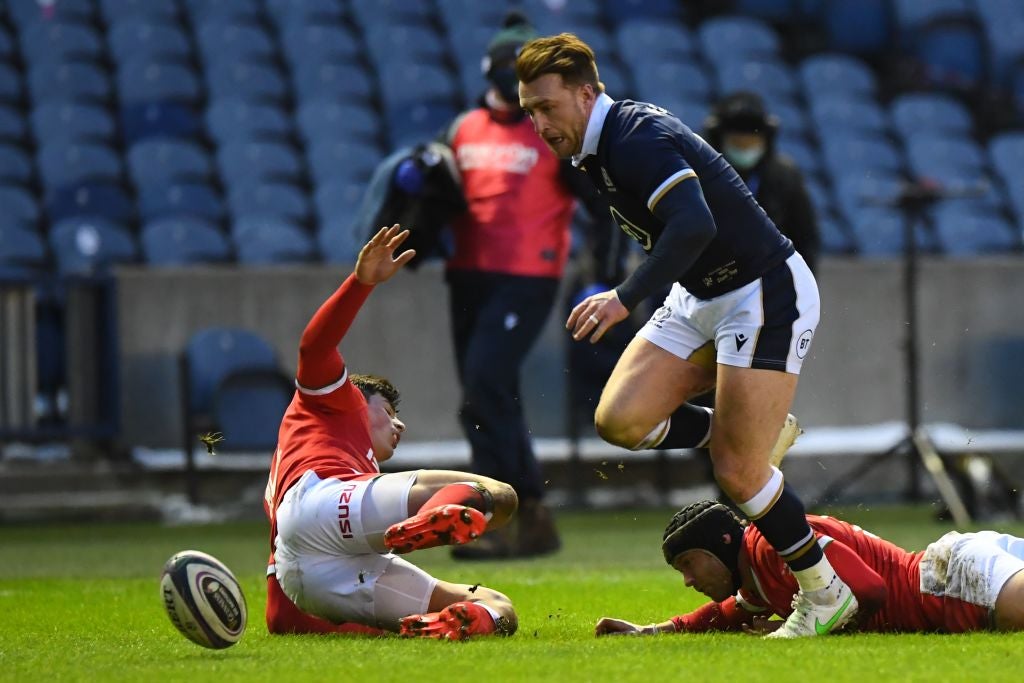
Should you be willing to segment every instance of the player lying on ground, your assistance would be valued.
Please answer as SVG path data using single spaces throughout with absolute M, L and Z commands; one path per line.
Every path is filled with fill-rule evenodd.
M 968 533 L 949 532 L 920 552 L 909 552 L 886 540 L 839 519 L 808 514 L 807 519 L 827 557 L 860 602 L 857 624 L 849 627 L 871 632 L 960 632 L 987 629 L 1024 631 L 1024 539 L 991 531 Z M 685 507 L 674 516 L 664 533 L 663 550 L 667 562 L 684 576 L 685 583 L 713 600 L 694 611 L 657 624 L 639 625 L 615 618 L 601 618 L 596 625 L 596 636 L 742 629 L 758 635 L 774 631 L 784 622 L 770 619 L 771 615 L 787 618 L 799 586 L 781 559 L 758 531 L 720 503 L 705 501 Z
M 443 545 L 468 543 L 489 529 L 506 524 L 515 512 L 518 499 L 511 486 L 486 477 L 455 471 L 416 471 L 381 475 L 378 463 L 390 459 L 406 427 L 397 416 L 398 391 L 380 376 L 350 375 L 337 347 L 375 285 L 388 280 L 414 256 L 412 249 L 394 256 L 408 234 L 397 225 L 382 229 L 362 248 L 354 271 L 314 315 L 301 336 L 295 395 L 283 418 L 265 497 L 265 508 L 271 524 L 271 557 L 268 573 L 267 625 L 270 633 L 384 633 L 398 630 L 402 635 L 454 639 L 493 633 L 514 634 L 518 620 L 508 597 L 488 588 L 440 581 L 395 554 Z

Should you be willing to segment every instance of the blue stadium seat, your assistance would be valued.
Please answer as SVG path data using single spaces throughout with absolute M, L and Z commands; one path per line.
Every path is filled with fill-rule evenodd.
M 224 203 L 217 191 L 210 185 L 199 183 L 176 183 L 172 185 L 148 188 L 143 188 L 138 194 L 138 207 L 142 219 L 147 221 L 165 217 L 196 216 L 216 223 L 222 221 L 226 215 Z
M 257 370 L 272 370 L 278 368 L 276 353 L 270 343 L 254 332 L 236 328 L 210 327 L 197 332 L 190 338 L 183 351 L 182 360 L 184 404 L 187 408 L 186 420 L 196 415 L 209 415 L 212 411 L 217 388 L 226 377 L 234 373 Z
M 354 103 L 369 103 L 375 94 L 374 81 L 365 69 L 356 64 L 346 63 L 323 63 L 321 64 L 306 64 L 299 67 L 292 73 L 293 85 L 299 100 L 332 99 L 347 101 Z
M 923 133 L 906 139 L 906 151 L 909 168 L 916 176 L 941 180 L 952 178 L 961 179 L 975 178 L 983 173 L 986 167 L 986 159 L 982 148 L 967 137 L 952 138 L 946 135 Z
M 468 26 L 459 29 L 457 34 L 453 33 L 449 35 L 450 54 L 459 71 L 469 70 L 478 73 L 482 73 L 482 60 L 486 52 L 487 46 L 494 36 L 500 23 L 477 26 Z
M 314 242 L 306 232 L 294 224 L 279 218 L 247 216 L 232 223 L 232 236 L 235 246 L 238 262 L 247 265 L 266 265 L 310 262 L 317 258 L 317 250 Z
M 922 65 L 925 83 L 940 87 L 971 92 L 984 85 L 988 76 L 988 64 L 985 37 L 978 23 L 972 19 L 937 19 L 913 31 L 911 52 Z
M 1014 177 L 1020 177 L 1022 168 L 1024 168 L 1024 131 L 1012 131 L 998 134 L 992 137 L 988 144 L 988 151 L 992 166 L 1002 176 L 1008 180 Z
M 821 14 L 827 42 L 832 50 L 868 55 L 878 53 L 888 47 L 892 30 L 890 10 L 890 0 L 857 0 L 853 2 L 846 0 L 822 0 Z
M 970 18 L 973 14 L 973 8 L 968 0 L 893 0 L 893 15 L 896 26 L 902 35 L 908 36 L 928 23 L 938 19 L 957 18 L 955 19 Z
M 1019 251 L 1021 247 L 1021 232 L 1019 227 L 1014 227 L 997 213 L 980 212 L 976 210 L 966 210 L 956 207 L 950 207 L 946 210 L 940 209 L 933 214 L 933 222 L 937 240 L 943 253 L 950 256 L 967 257 L 990 253 L 1002 253 Z
M 452 76 L 447 70 L 436 65 L 423 65 L 415 63 L 403 63 L 393 62 L 382 66 L 378 73 L 382 99 L 386 108 L 396 108 L 415 103 L 444 101 L 453 104 L 461 99 L 461 93 Z
M 4 225 L 33 228 L 38 224 L 40 216 L 40 209 L 33 192 L 21 186 L 0 184 L 0 206 L 5 207 L 0 215 Z
M 551 2 L 547 0 L 519 0 L 517 3 L 531 21 L 537 20 L 546 15 L 550 15 L 568 22 L 583 22 L 598 23 L 604 21 L 604 13 L 603 0 L 575 0 L 571 2 Z
M 350 221 L 358 212 L 363 200 L 367 185 L 367 181 L 355 181 L 344 178 L 332 179 L 318 186 L 314 195 L 314 201 L 321 226 L 333 225 L 339 221 Z
M 97 60 L 103 57 L 103 41 L 95 31 L 86 25 L 76 23 L 40 22 L 28 26 L 20 32 L 19 36 L 23 58 L 29 65 L 45 62 L 68 62 L 80 60 Z
M 286 79 L 276 67 L 269 63 L 257 63 L 226 61 L 213 64 L 205 70 L 206 81 L 210 98 L 239 97 L 254 101 L 282 102 L 289 96 L 289 89 Z
M 234 141 L 220 146 L 217 153 L 217 162 L 222 180 L 231 185 L 256 179 L 279 180 L 287 182 L 300 182 L 303 171 L 303 164 L 293 147 L 287 143 L 268 141 Z
M 188 60 L 191 56 L 192 48 L 187 34 L 173 22 L 163 21 L 158 17 L 139 16 L 120 21 L 112 26 L 107 34 L 111 54 L 115 62 L 122 63 L 134 58 L 144 58 L 150 61 L 163 61 Z
M 5 218 L 0 218 L 0 271 L 4 271 L 11 267 L 34 269 L 39 269 L 46 265 L 47 257 L 46 245 L 41 236 L 38 232 L 10 222 Z
M 386 115 L 386 123 L 389 133 L 390 148 L 395 149 L 405 146 L 410 146 L 437 138 L 454 121 L 459 111 L 453 106 L 446 103 L 427 102 L 425 103 L 413 103 L 388 111 Z
M 930 93 L 917 92 L 901 94 L 894 98 L 890 104 L 890 112 L 894 128 L 905 138 L 918 133 L 931 132 L 938 134 L 949 133 L 958 136 L 970 135 L 973 127 L 971 115 L 964 105 L 947 95 L 939 93 Z
M 616 61 L 609 59 L 601 63 L 599 69 L 599 79 L 605 86 L 606 92 L 616 100 L 627 99 L 633 99 L 635 95 L 635 89 L 628 70 L 619 65 Z
M 736 0 L 732 10 L 738 13 L 751 16 L 767 21 L 784 23 L 793 21 L 798 15 L 801 8 L 802 0 Z
M 312 145 L 306 152 L 310 171 L 317 185 L 334 178 L 344 178 L 352 180 L 368 180 L 383 157 L 379 148 L 374 144 L 368 141 L 343 140 Z
M 294 383 L 279 370 L 231 374 L 220 383 L 215 393 L 212 419 L 217 429 L 223 436 L 223 444 L 228 445 L 227 451 L 267 452 L 276 446 L 279 425 L 295 393 Z
M 31 67 L 28 73 L 29 90 L 33 100 L 36 104 L 47 101 L 100 100 L 107 100 L 112 94 L 110 81 L 105 70 L 97 64 L 83 61 L 73 63 L 41 62 Z
M 702 53 L 708 62 L 714 64 L 750 58 L 771 58 L 779 56 L 780 42 L 776 33 L 765 23 L 752 17 L 723 15 L 707 19 L 698 27 L 697 34 Z
M 675 0 L 604 0 L 605 10 L 606 15 L 613 26 L 620 24 L 627 20 L 641 17 L 645 18 L 681 21 L 686 18 L 684 9 L 686 5 Z
M 704 69 L 695 63 L 666 62 L 659 64 L 650 64 L 636 70 L 633 74 L 635 89 L 640 100 L 657 103 L 664 99 L 677 98 L 704 102 L 709 99 L 711 92 L 711 84 Z
M 839 96 L 815 98 L 810 105 L 811 117 L 815 124 L 818 138 L 822 139 L 838 129 L 844 129 L 848 131 L 859 130 L 871 134 L 885 135 L 890 125 L 886 112 L 872 100 Z
M 352 15 L 358 23 L 364 27 L 382 24 L 430 24 L 434 19 L 433 3 L 408 2 L 404 0 L 349 0 L 349 8 Z
M 635 66 L 660 61 L 689 61 L 695 58 L 697 50 L 696 41 L 685 25 L 662 19 L 632 19 L 616 27 L 615 37 L 620 55 L 625 62 Z
M 341 22 L 345 17 L 345 4 L 339 0 L 267 0 L 267 9 L 276 24 L 281 27 L 290 27 L 297 24 L 305 24 L 318 25 Z
M 832 215 L 818 213 L 817 217 L 822 251 L 827 254 L 836 255 L 851 255 L 857 251 L 857 245 L 845 222 Z
M 301 136 L 309 145 L 321 140 L 338 139 L 377 140 L 380 134 L 381 122 L 375 111 L 369 107 L 326 100 L 315 100 L 302 103 L 297 109 L 296 122 Z
M 904 166 L 902 154 L 890 140 L 876 136 L 834 135 L 821 140 L 822 153 L 826 166 L 833 175 L 851 170 L 875 169 L 895 173 L 901 172 Z
M 135 186 L 139 188 L 166 185 L 177 181 L 186 182 L 203 182 L 209 179 L 213 172 L 212 164 L 206 151 L 198 143 L 182 140 L 153 138 L 133 144 L 127 153 L 129 174 Z
M 496 0 L 492 2 L 480 2 L 476 0 L 437 0 L 438 9 L 442 22 L 447 28 L 449 35 L 460 35 L 468 29 L 480 27 L 489 27 L 496 33 L 509 7 L 507 0 Z
M 665 97 L 657 101 L 657 105 L 666 109 L 686 125 L 699 134 L 703 131 L 705 121 L 711 110 L 710 103 L 703 101 L 676 97 L 674 98 Z
M 281 38 L 284 55 L 294 69 L 306 65 L 313 67 L 327 63 L 337 63 L 342 64 L 356 62 L 360 59 L 363 51 L 359 38 L 343 25 L 328 25 L 298 23 L 287 25 L 282 31 Z
M 822 96 L 843 95 L 852 97 L 873 98 L 877 88 L 876 78 L 868 66 L 857 58 L 846 55 L 827 53 L 808 57 L 799 65 L 799 72 L 805 95 L 810 99 Z
M 1024 179 L 1019 174 L 1011 177 L 1005 177 L 1004 180 L 1007 198 L 1010 205 L 1015 213 L 1020 225 L 1024 227 Z
M 358 234 L 354 227 L 354 216 L 343 216 L 335 219 L 325 224 L 318 230 L 316 238 L 321 257 L 326 263 L 350 265 L 354 264 L 362 245 L 365 244 L 365 235 Z
M 195 35 L 199 51 L 207 65 L 228 61 L 246 62 L 272 60 L 276 57 L 277 50 L 274 41 L 265 29 L 257 24 L 244 24 L 228 19 L 207 21 L 196 28 Z
M 448 52 L 446 44 L 440 35 L 429 26 L 419 25 L 405 25 L 388 23 L 371 26 L 365 34 L 366 49 L 372 63 L 379 67 L 385 67 L 393 61 L 401 61 L 442 65 Z
M 258 21 L 264 15 L 264 9 L 260 0 L 183 0 L 184 5 L 195 26 L 210 20 L 225 19 L 231 19 L 239 21 Z
M 126 144 L 130 145 L 138 141 L 154 137 L 192 137 L 200 132 L 200 125 L 198 117 L 193 108 L 187 104 L 172 102 L 140 102 L 122 107 L 120 114 L 122 135 Z
M 17 56 L 18 52 L 17 48 L 11 35 L 6 28 L 0 26 L 0 61 L 9 61 L 13 59 Z
M 17 28 L 23 30 L 36 23 L 65 22 L 91 23 L 96 17 L 96 10 L 93 0 L 63 0 L 45 5 L 35 0 L 6 0 L 7 12 Z
M 145 262 L 153 266 L 182 266 L 201 263 L 214 263 L 230 261 L 232 257 L 231 247 L 227 238 L 213 223 L 198 217 L 177 217 L 154 220 L 143 226 L 140 236 L 140 244 Z
M 72 218 L 61 221 L 54 225 L 49 235 L 49 241 L 59 272 L 65 274 L 89 274 L 106 271 L 112 265 L 135 262 L 137 254 L 137 247 L 131 234 L 117 224 L 101 219 L 82 219 Z
M 793 98 L 798 94 L 797 80 L 788 66 L 780 61 L 765 59 L 751 59 L 743 61 L 733 60 L 721 63 L 717 70 L 717 87 L 719 93 L 727 93 L 741 90 L 752 91 L 767 97 L 771 96 Z
M 8 64 L 0 63 L 0 102 L 16 104 L 20 102 L 22 95 L 22 89 L 21 76 L 19 71 Z
M 295 224 L 307 223 L 311 217 L 310 203 L 305 192 L 295 185 L 287 183 L 271 182 L 251 182 L 232 187 L 229 193 L 228 202 L 235 220 L 241 220 L 252 215 L 279 218 Z
M 117 131 L 116 124 L 108 109 L 102 106 L 69 102 L 46 102 L 34 108 L 31 114 L 32 129 L 37 143 L 41 145 L 55 141 L 82 141 L 95 140 L 106 142 L 113 140 Z
M 135 203 L 120 185 L 108 183 L 85 183 L 83 184 L 58 188 L 47 193 L 45 202 L 49 221 L 54 222 L 74 217 L 83 218 L 102 218 L 121 225 L 128 225 L 135 220 Z
M 25 136 L 27 126 L 24 118 L 19 110 L 9 107 L 0 105 L 0 142 L 10 142 L 19 143 L 23 141 Z
M 1014 0 L 986 0 L 976 3 L 977 13 L 984 27 L 992 72 L 992 84 L 997 87 L 1007 86 L 1011 66 L 1024 56 L 1024 5 Z
M 133 58 L 121 64 L 117 72 L 117 80 L 120 100 L 123 105 L 157 102 L 163 103 L 172 102 L 191 104 L 197 103 L 202 98 L 202 87 L 194 71 L 183 63 L 154 61 L 146 56 L 138 58 Z
M 893 209 L 869 208 L 861 211 L 851 218 L 851 223 L 859 254 L 863 257 L 883 257 L 894 258 L 903 255 L 905 240 L 905 218 L 901 213 Z M 916 245 L 924 251 L 928 246 L 919 229 L 914 231 L 918 241 Z
M 176 0 L 99 0 L 101 14 L 108 25 L 114 25 L 139 18 L 154 21 L 161 24 L 168 24 L 177 21 L 179 17 L 179 8 Z
M 867 172 L 853 170 L 835 178 L 834 183 L 835 190 L 834 195 L 839 213 L 853 224 L 859 214 L 866 210 L 881 209 L 895 210 L 905 186 L 905 180 L 899 175 L 882 171 Z
M 115 150 L 108 146 L 96 143 L 74 143 L 64 144 L 59 142 L 55 144 L 45 144 L 38 150 L 37 159 L 40 176 L 43 183 L 48 189 L 55 189 L 88 181 L 104 181 L 119 182 L 122 175 L 122 164 L 120 156 Z
M 206 111 L 206 127 L 210 137 L 222 144 L 238 140 L 248 140 L 286 138 L 291 134 L 291 119 L 283 109 L 269 103 L 251 103 L 239 97 L 213 100 Z
M 819 155 L 813 147 L 808 143 L 804 137 L 797 135 L 780 135 L 777 142 L 779 151 L 792 159 L 804 174 L 811 176 L 820 174 L 822 165 Z
M 19 147 L 8 145 L 0 145 L 0 181 L 28 184 L 32 180 L 33 169 L 30 157 Z
M 806 137 L 810 130 L 807 119 L 805 108 L 791 100 L 769 97 L 766 102 L 770 112 L 779 120 L 780 134 Z
M 811 175 L 804 171 L 804 184 L 816 213 L 819 217 L 831 215 L 835 213 L 835 207 L 832 195 L 829 189 L 815 176 Z

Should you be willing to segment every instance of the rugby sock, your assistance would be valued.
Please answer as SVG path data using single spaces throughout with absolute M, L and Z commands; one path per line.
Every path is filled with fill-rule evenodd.
M 706 447 L 710 440 L 713 409 L 684 403 L 673 415 L 659 423 L 644 439 L 632 448 L 631 450 L 699 448 Z
M 737 505 L 789 566 L 802 589 L 806 592 L 814 591 L 826 588 L 834 576 L 831 566 L 825 558 L 807 521 L 803 504 L 790 487 L 786 486 L 781 471 L 773 466 L 771 478 L 753 498 Z
M 484 485 L 474 482 L 457 482 L 443 487 L 427 500 L 418 512 L 423 512 L 438 507 L 451 504 L 469 507 L 476 509 L 483 513 L 489 520 L 493 512 L 494 507 L 492 495 Z

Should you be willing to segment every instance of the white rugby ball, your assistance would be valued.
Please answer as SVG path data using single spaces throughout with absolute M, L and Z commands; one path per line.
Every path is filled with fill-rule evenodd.
M 186 550 L 174 554 L 164 566 L 161 577 L 161 597 L 170 620 L 185 637 L 202 646 L 215 649 L 227 648 L 239 641 L 244 632 L 247 621 L 247 607 L 241 588 L 232 572 L 221 562 L 208 554 L 193 550 Z

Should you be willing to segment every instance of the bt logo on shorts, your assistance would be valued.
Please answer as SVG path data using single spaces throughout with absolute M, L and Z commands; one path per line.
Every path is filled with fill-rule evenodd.
M 809 350 L 813 335 L 813 330 L 806 330 L 801 334 L 796 343 L 796 355 L 803 360 Z
M 352 496 L 352 492 L 358 487 L 353 483 L 346 486 L 342 491 L 339 498 L 338 511 L 338 525 L 342 538 L 346 539 L 353 538 L 350 516 L 350 504 Z

